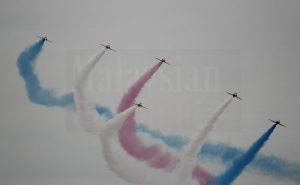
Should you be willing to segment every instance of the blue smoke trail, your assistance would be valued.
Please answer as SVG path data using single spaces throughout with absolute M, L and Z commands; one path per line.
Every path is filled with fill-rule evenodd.
M 255 157 L 260 150 L 264 145 L 271 135 L 276 127 L 276 124 L 275 124 L 270 128 L 249 148 L 247 152 L 233 161 L 233 163 L 223 174 L 219 175 L 217 179 L 218 185 L 229 185 L 242 173 L 245 168 Z
M 44 41 L 40 40 L 22 52 L 19 57 L 17 63 L 19 70 L 19 72 L 25 83 L 28 97 L 31 102 L 41 105 L 53 107 L 60 107 L 75 111 L 74 93 L 70 92 L 60 97 L 56 97 L 53 91 L 54 90 L 44 89 L 40 82 L 37 74 L 35 71 L 36 61 L 43 47 Z M 258 155 L 249 166 L 252 169 L 258 170 L 266 175 L 280 179 L 284 178 L 300 184 L 300 165 L 290 163 L 283 159 L 272 156 Z M 202 159 L 206 158 L 209 159 L 218 159 L 226 165 L 230 165 L 232 161 L 243 155 L 246 152 L 239 148 L 224 144 L 205 143 L 199 153 L 199 158 Z M 156 139 L 163 141 L 167 145 L 180 151 L 188 142 L 188 139 L 181 136 L 171 135 L 165 135 L 159 131 L 149 129 L 145 125 L 139 124 L 137 127 L 137 131 L 145 133 Z M 97 105 L 95 109 L 103 118 L 107 120 L 112 118 L 114 116 L 108 107 Z
M 95 109 L 99 115 L 103 117 L 106 121 L 113 118 L 114 116 L 109 108 L 102 106 L 97 105 L 96 104 Z
M 36 65 L 36 61 L 43 48 L 44 42 L 46 42 L 42 39 L 37 42 L 28 48 L 21 52 L 17 61 L 19 72 L 25 83 L 27 93 L 29 100 L 33 103 L 50 107 L 60 107 L 75 111 L 74 93 L 71 92 L 61 96 L 61 97 L 56 96 L 53 89 L 47 89 L 42 86 L 35 70 Z M 95 108 L 98 113 L 106 119 L 112 118 L 112 114 L 109 108 L 103 106 L 97 105 Z
M 20 75 L 21 75 L 25 82 L 25 84 L 30 101 L 37 104 L 44 105 L 51 107 L 59 106 L 60 107 L 64 107 L 68 109 L 74 109 L 75 106 L 74 101 L 74 97 L 73 93 L 69 93 L 64 95 L 60 97 L 56 97 L 54 94 L 54 90 L 50 89 L 46 89 L 42 87 L 40 82 L 35 71 L 36 60 L 41 52 L 45 41 L 41 39 L 30 47 L 25 49 L 19 56 L 17 63 L 19 70 Z
M 291 181 L 295 183 L 300 184 L 300 164 L 296 163 L 291 163 L 286 160 L 270 155 L 261 155 L 256 156 L 254 160 L 249 164 L 249 169 L 264 175 L 269 176 L 273 178 Z M 218 143 L 214 143 L 206 142 L 199 151 L 198 158 L 202 160 L 208 159 L 212 161 L 220 161 L 226 166 L 230 166 L 234 160 L 245 154 L 244 150 L 240 148 L 232 146 L 228 144 Z M 170 147 L 180 150 L 189 143 L 188 139 L 181 136 L 174 135 L 170 135 L 164 136 L 160 131 L 156 130 L 151 130 L 144 125 L 140 124 L 136 127 L 138 131 L 148 134 L 153 138 L 158 139 L 162 141 Z
M 278 179 L 291 181 L 295 183 L 300 184 L 300 164 L 296 163 L 291 163 L 286 160 L 270 155 L 257 155 L 253 161 L 249 165 L 249 170 L 255 170 L 255 172 L 267 176 Z M 214 161 L 215 159 L 220 160 L 224 165 L 228 166 L 239 157 L 245 154 L 245 151 L 240 148 L 235 147 L 228 145 L 220 143 L 215 144 L 211 143 L 205 143 L 199 152 L 199 156 L 200 160 L 208 159 Z
M 161 140 L 162 141 L 167 145 L 170 147 L 174 148 L 178 150 L 181 150 L 188 142 L 188 140 L 187 139 L 180 136 L 172 135 L 166 135 L 168 136 L 163 135 L 160 131 L 151 130 L 144 125 L 140 124 L 136 126 L 136 129 L 137 131 L 145 133 L 151 136 L 152 138 Z

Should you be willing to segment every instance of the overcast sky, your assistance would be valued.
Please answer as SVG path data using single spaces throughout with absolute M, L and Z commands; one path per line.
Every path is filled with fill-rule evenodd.
M 36 35 L 46 35 L 56 43 L 46 44 L 38 62 L 37 69 L 45 86 L 55 88 L 61 93 L 73 90 L 73 78 L 83 59 L 92 54 L 100 48 L 97 43 L 110 43 L 119 53 L 107 53 L 93 75 L 91 82 L 91 96 L 97 101 L 106 104 L 114 110 L 122 94 L 137 77 L 154 64 L 153 57 L 166 57 L 172 66 L 164 66 L 153 79 L 150 87 L 143 92 L 139 99 L 152 108 L 147 111 L 140 110 L 137 116 L 139 121 L 145 123 L 151 128 L 161 130 L 165 133 L 173 133 L 191 137 L 207 115 L 226 98 L 225 91 L 238 91 L 244 99 L 242 102 L 234 101 L 221 117 L 209 140 L 216 142 L 223 142 L 246 148 L 265 130 L 271 125 L 266 119 L 280 119 L 289 127 L 278 128 L 262 152 L 266 154 L 273 154 L 300 163 L 299 133 L 300 125 L 300 82 L 300 33 L 300 1 L 265 0 L 179 1 L 123 1 L 119 0 L 69 1 L 52 0 L 47 1 L 31 0 L 24 1 L 10 0 L 1 0 L 0 5 L 0 53 L 1 59 L 0 76 L 1 87 L 0 160 L 0 184 L 6 185 L 95 184 L 109 184 L 120 185 L 126 183 L 107 170 L 101 155 L 100 143 L 97 138 L 88 135 L 78 130 L 74 114 L 58 108 L 53 109 L 31 104 L 27 98 L 23 82 L 17 72 L 16 59 L 22 50 L 37 40 Z M 257 175 L 253 181 L 253 175 L 247 173 L 240 177 L 235 184 L 287 184 Z M 123 69 L 118 75 L 114 75 L 116 68 Z M 114 84 L 120 79 L 121 87 Z M 175 85 L 180 80 L 179 87 Z

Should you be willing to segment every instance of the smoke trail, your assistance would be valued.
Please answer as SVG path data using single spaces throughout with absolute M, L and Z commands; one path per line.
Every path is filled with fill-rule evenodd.
M 56 97 L 53 90 L 44 89 L 41 84 L 35 71 L 36 60 L 43 47 L 44 42 L 45 41 L 41 40 L 36 43 L 29 48 L 23 51 L 20 55 L 17 62 L 19 68 L 20 74 L 24 80 L 26 85 L 26 88 L 30 101 L 42 105 L 54 107 L 54 106 L 59 107 L 63 107 L 71 110 L 75 110 L 74 101 L 74 93 L 69 93 L 61 97 Z M 79 107 L 85 106 L 84 107 L 88 106 L 88 104 L 82 104 L 82 100 L 85 100 L 83 88 L 84 88 L 83 84 L 87 77 L 89 72 L 95 64 L 97 60 L 94 60 L 95 63 L 90 63 L 86 68 L 78 79 L 78 82 L 76 87 L 77 93 L 76 97 L 78 102 L 80 106 L 76 105 Z M 109 110 L 102 106 L 96 106 L 95 108 L 99 114 L 103 115 L 107 119 L 111 119 L 112 115 Z M 94 131 L 94 129 L 87 129 L 90 131 Z M 79 108 L 79 112 L 83 110 Z M 96 56 L 103 56 L 101 54 Z
M 50 107 L 61 107 L 70 110 L 74 111 L 75 107 L 74 94 L 71 92 L 58 97 L 53 89 L 47 89 L 42 86 L 37 74 L 35 70 L 36 68 L 36 61 L 43 48 L 44 42 L 43 38 L 39 41 L 22 51 L 17 60 L 17 64 L 19 71 L 19 73 L 23 80 L 24 80 L 28 98 L 33 103 Z M 95 109 L 96 109 L 98 113 L 104 117 L 105 119 L 109 119 L 112 114 L 110 110 L 106 107 L 98 105 Z
M 123 179 L 131 183 L 142 184 L 143 180 L 139 178 L 141 176 L 136 176 L 136 174 L 127 174 L 132 170 L 124 169 L 128 165 L 124 165 L 122 161 L 121 162 L 122 157 L 118 156 L 116 152 L 117 151 L 112 151 L 112 140 L 113 136 L 117 134 L 117 132 L 121 127 L 124 121 L 135 111 L 137 107 L 133 106 L 120 113 L 113 118 L 108 121 L 108 124 L 105 124 L 99 136 L 100 136 L 100 140 L 102 145 L 102 152 L 109 169 L 111 170 Z
M 19 56 L 18 61 L 17 59 L 17 64 L 19 68 L 19 72 L 23 79 L 24 79 L 29 99 L 34 103 L 47 106 L 54 107 L 56 106 L 63 107 L 70 109 L 74 108 L 74 97 L 72 93 L 69 93 L 64 95 L 60 97 L 56 97 L 53 89 L 46 89 L 41 86 L 39 79 L 38 79 L 35 71 L 34 71 L 36 63 L 36 60 L 42 50 L 44 44 L 44 40 L 39 40 L 39 41 L 28 48 L 25 49 Z
M 129 161 L 130 164 L 125 164 L 127 160 L 124 160 L 124 155 L 118 156 L 118 152 L 112 150 L 112 138 L 117 132 L 128 117 L 133 114 L 137 107 L 136 106 L 132 106 L 114 117 L 114 118 L 108 121 L 108 125 L 106 123 L 100 133 L 100 140 L 102 144 L 102 151 L 104 158 L 107 163 L 109 169 L 111 170 L 120 177 L 128 182 L 133 183 L 140 185 L 175 185 L 177 182 L 177 177 L 173 174 L 169 173 L 162 175 L 162 171 L 156 171 L 149 169 L 141 168 L 141 166 L 138 168 L 134 168 L 133 166 L 138 164 L 136 162 L 132 163 L 132 161 Z M 204 185 L 207 181 L 206 182 L 207 177 L 212 177 L 210 174 L 200 167 L 196 167 L 195 174 L 196 179 L 199 185 L 201 184 Z M 190 183 L 192 181 L 188 181 L 189 183 L 185 183 L 185 185 L 190 185 L 195 183 Z
M 288 162 L 289 161 L 270 155 L 264 155 L 260 154 L 262 155 L 257 155 L 253 161 L 247 167 L 250 171 L 261 175 L 261 174 L 280 180 L 285 180 L 293 182 L 300 185 L 300 164 Z M 245 154 L 245 152 L 243 149 L 220 143 L 215 144 L 211 143 L 205 143 L 201 149 L 198 155 L 201 160 L 206 159 L 213 161 L 220 161 L 227 166 L 231 164 L 235 160 L 239 157 Z
M 268 155 L 258 154 L 253 161 L 248 165 L 250 172 L 262 174 L 279 180 L 286 180 L 291 181 L 295 183 L 300 184 L 300 163 L 292 163 L 286 160 L 272 155 Z M 221 162 L 227 166 L 231 164 L 236 158 L 244 154 L 246 152 L 242 149 L 228 144 L 205 142 L 197 155 L 200 160 L 208 159 L 208 160 Z M 137 126 L 137 130 L 141 132 L 145 133 L 149 135 L 154 139 L 158 139 L 164 142 L 168 146 L 180 150 L 189 143 L 189 140 L 181 136 L 173 135 L 165 135 L 158 130 L 152 130 L 141 124 Z
M 132 85 L 128 91 L 122 98 L 121 103 L 120 103 L 117 111 L 120 112 L 122 112 L 133 104 L 135 99 L 138 95 L 144 86 L 150 79 L 160 67 L 162 64 L 162 62 L 160 62 L 155 65 L 149 70 L 145 73 Z
M 147 126 L 142 124 L 138 124 L 136 127 L 136 130 L 139 132 L 141 132 L 146 134 L 150 136 L 154 139 L 156 139 L 160 140 L 166 144 L 166 145 L 175 149 L 180 150 L 185 146 L 183 145 L 187 145 L 189 141 L 188 140 L 188 139 L 178 135 L 166 135 L 162 134 L 159 130 L 152 130 L 148 128 L 147 127 Z
M 161 147 L 157 145 L 145 146 L 144 145 L 141 139 L 137 137 L 136 132 L 136 123 L 134 118 L 135 114 L 131 114 L 123 125 L 119 132 L 119 139 L 122 147 L 132 156 L 139 160 L 147 161 L 149 165 L 153 167 L 160 168 L 172 169 L 175 164 L 179 162 L 178 158 L 173 156 L 170 152 L 162 152 Z M 128 91 L 123 97 L 120 104 L 118 108 L 118 112 L 120 112 L 127 108 L 133 104 L 135 99 L 146 83 L 159 68 L 163 62 L 160 62 L 153 67 L 149 70 L 143 75 L 138 80 Z
M 275 124 L 270 128 L 248 149 L 246 153 L 235 160 L 234 161 L 232 165 L 223 173 L 218 177 L 218 184 L 223 185 L 228 185 L 232 183 L 243 171 L 248 164 L 254 159 L 256 155 L 264 145 L 267 140 L 268 140 L 270 136 L 273 132 L 276 127 L 276 124 Z
M 137 106 L 132 106 L 118 114 L 113 118 L 107 121 L 107 124 L 103 125 L 101 129 L 100 136 L 100 140 L 105 143 L 104 146 L 104 148 L 106 148 L 109 143 L 110 138 L 114 136 L 113 135 L 117 133 L 117 131 L 121 128 L 123 123 L 127 120 L 130 115 L 134 113 L 134 112 L 137 108 Z M 108 158 L 112 155 L 105 153 L 105 157 Z M 105 152 L 106 150 L 104 150 L 104 151 Z
M 204 185 L 212 184 L 216 184 L 216 180 L 214 176 L 210 174 L 198 166 L 196 166 L 193 170 L 192 177 L 197 180 L 199 184 Z
M 178 176 L 183 180 L 188 178 L 192 172 L 196 161 L 198 152 L 207 136 L 213 128 L 213 126 L 216 121 L 228 105 L 229 105 L 233 98 L 229 97 L 218 107 L 216 111 L 211 114 L 205 124 L 204 128 L 200 130 L 199 134 L 196 137 L 187 147 L 180 164 L 178 168 Z
M 95 56 L 93 56 L 82 70 L 78 77 L 77 78 L 75 85 L 75 101 L 80 121 L 80 123 L 85 130 L 89 133 L 94 134 L 99 134 L 101 124 L 101 120 L 99 116 L 95 115 L 97 111 L 91 111 L 91 109 L 95 109 L 94 108 L 88 99 L 86 95 L 86 81 L 90 73 L 95 66 L 99 61 L 102 56 L 104 55 L 106 50 L 103 50 L 98 52 Z
M 107 120 L 106 121 L 113 118 L 114 116 L 108 107 L 97 105 L 94 107 L 98 114 L 103 117 L 103 119 Z
M 144 169 L 139 166 L 139 168 L 136 168 L 136 165 L 140 165 L 136 161 L 132 161 L 125 158 L 124 154 L 122 154 L 116 150 L 113 150 L 113 146 L 115 146 L 115 143 L 112 143 L 113 137 L 117 135 L 118 130 L 121 128 L 125 121 L 136 110 L 137 106 L 133 106 L 120 113 L 113 118 L 108 121 L 108 124 L 105 124 L 100 134 L 100 139 L 102 146 L 102 152 L 109 169 L 113 171 L 117 175 L 127 182 L 132 183 L 139 185 L 170 185 L 172 184 L 165 183 L 162 179 L 157 177 L 161 176 L 161 172 L 157 171 L 147 171 L 150 169 Z
M 163 152 L 160 147 L 156 145 L 148 146 L 144 146 L 141 140 L 137 137 L 136 132 L 136 123 L 134 117 L 134 112 L 124 123 L 122 127 L 119 132 L 119 140 L 123 148 L 132 156 L 138 159 L 143 161 L 147 161 L 151 167 L 160 168 L 164 168 L 168 170 L 173 170 L 174 168 L 180 160 L 177 156 L 172 155 L 172 153 L 168 152 Z M 128 91 L 123 97 L 119 106 L 118 111 L 119 112 L 132 105 L 135 99 L 146 83 L 159 68 L 162 63 L 159 63 L 144 74 Z M 201 168 L 199 166 L 197 169 L 201 172 L 197 174 L 198 179 L 202 179 L 204 182 L 208 173 Z M 231 100 L 231 97 L 228 101 L 228 105 Z M 183 181 L 187 182 L 188 178 Z M 192 174 L 192 170 L 188 173 Z M 195 159 L 197 156 L 195 153 Z M 219 115 L 222 111 L 221 109 Z M 224 105 L 224 109 L 226 105 Z
M 62 107 L 74 111 L 75 109 L 74 94 L 71 92 L 59 97 L 56 96 L 53 90 L 46 89 L 42 86 L 35 70 L 36 64 L 36 60 L 43 47 L 44 42 L 41 40 L 22 51 L 17 60 L 17 64 L 19 72 L 25 83 L 28 98 L 33 103 L 46 106 L 55 107 Z M 300 184 L 300 164 L 296 163 L 291 163 L 286 160 L 277 157 L 265 155 L 258 155 L 249 166 L 252 170 L 263 172 L 264 174 L 274 178 L 290 180 L 296 183 Z M 243 154 L 245 152 L 238 148 L 224 144 L 205 143 L 200 152 L 199 158 L 220 159 L 224 164 L 228 165 L 237 157 Z M 171 135 L 165 135 L 159 131 L 149 129 L 143 125 L 137 125 L 137 130 L 147 134 L 154 138 L 162 141 L 167 145 L 178 150 L 182 149 L 185 144 L 189 143 L 187 139 L 181 136 Z M 107 107 L 98 105 L 94 107 L 98 113 L 106 120 L 111 119 L 113 116 L 112 112 Z

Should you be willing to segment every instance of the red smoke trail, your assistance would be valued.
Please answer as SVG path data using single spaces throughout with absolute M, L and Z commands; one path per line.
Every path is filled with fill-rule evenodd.
M 208 172 L 206 171 L 202 168 L 198 166 L 196 166 L 193 171 L 192 177 L 197 180 L 199 184 L 204 185 L 216 185 L 216 178 Z
M 147 161 L 151 167 L 160 168 L 172 168 L 171 164 L 178 162 L 179 158 L 172 156 L 170 152 L 163 152 L 161 148 L 157 145 L 148 146 L 144 146 L 143 142 L 136 134 L 136 127 L 135 114 L 132 114 L 123 125 L 119 132 L 119 139 L 122 147 L 132 156 L 138 159 L 138 160 Z M 134 103 L 136 98 L 146 83 L 155 73 L 161 66 L 162 62 L 158 63 L 149 70 L 141 77 L 138 80 L 128 91 L 123 97 L 120 104 L 118 108 L 118 113 L 122 112 L 129 107 Z
M 180 162 L 179 157 L 171 154 L 173 153 L 162 151 L 161 147 L 157 145 L 144 146 L 143 142 L 136 134 L 136 128 L 135 113 L 133 113 L 123 124 L 121 129 L 119 131 L 119 140 L 123 148 L 130 155 L 134 157 L 139 160 L 148 162 L 149 166 L 156 168 L 171 170 L 175 168 L 176 164 Z M 160 67 L 162 63 L 160 62 L 154 66 L 143 75 L 138 80 L 128 91 L 123 97 L 117 111 L 119 113 L 130 107 L 134 103 L 136 98 L 144 86 Z M 193 178 L 198 180 L 199 184 L 205 184 L 207 179 L 210 180 L 214 180 L 212 175 L 208 172 L 197 166 L 193 171 Z

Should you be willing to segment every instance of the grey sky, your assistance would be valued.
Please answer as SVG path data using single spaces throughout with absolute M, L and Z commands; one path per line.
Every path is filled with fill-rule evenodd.
M 174 119 L 170 110 L 176 109 L 167 103 L 174 102 L 168 96 L 180 99 L 179 111 L 188 106 L 200 109 L 199 122 L 205 119 L 204 115 L 215 108 L 226 96 L 222 91 L 229 90 L 238 90 L 245 101 L 240 102 L 234 101 L 225 112 L 215 130 L 210 136 L 210 140 L 228 143 L 245 148 L 270 125 L 268 118 L 280 119 L 288 125 L 286 129 L 278 128 L 262 152 L 272 154 L 300 163 L 299 133 L 300 85 L 300 61 L 300 1 L 263 0 L 239 1 L 228 0 L 216 1 L 106 1 L 102 0 L 88 1 L 63 1 L 55 0 L 47 1 L 29 0 L 25 1 L 9 0 L 1 0 L 0 5 L 0 53 L 1 59 L 0 76 L 1 87 L 0 162 L 0 184 L 8 185 L 63 184 L 113 184 L 118 185 L 126 184 L 107 169 L 101 156 L 100 143 L 96 138 L 80 132 L 70 132 L 67 128 L 73 117 L 61 109 L 52 109 L 32 104 L 27 100 L 23 82 L 17 73 L 16 58 L 21 51 L 36 40 L 35 35 L 47 34 L 50 39 L 54 40 L 55 44 L 46 44 L 38 64 L 38 71 L 47 87 L 57 88 L 62 93 L 72 88 L 72 75 L 69 70 L 79 62 L 70 60 L 79 54 L 85 56 L 99 49 L 97 42 L 110 43 L 121 52 L 107 54 L 103 59 L 104 66 L 112 70 L 117 66 L 117 61 L 128 64 L 124 70 L 136 67 L 139 74 L 152 65 L 154 55 L 166 56 L 173 65 L 171 69 L 164 65 L 161 73 L 174 69 L 174 73 L 187 65 L 200 69 L 204 66 L 217 66 L 225 80 L 213 94 L 197 92 L 165 93 L 159 91 L 154 95 L 149 91 L 145 91 L 141 97 L 150 107 L 159 107 L 167 114 L 160 114 L 160 122 L 156 124 L 155 110 L 139 111 L 138 118 L 152 128 L 158 128 L 167 133 L 178 133 L 191 137 L 199 126 L 194 112 L 188 127 L 180 127 L 179 122 L 174 127 Z M 287 184 L 246 173 L 235 184 L 253 184 L 253 175 L 258 184 Z M 117 98 L 92 95 L 99 102 L 103 100 L 114 109 L 125 87 L 114 93 Z M 159 84 L 160 78 L 153 78 L 153 85 Z M 227 123 L 230 127 L 221 125 L 222 118 Z M 227 129 L 236 124 L 238 129 Z M 125 76 L 129 82 L 135 80 Z M 95 72 L 93 79 L 98 78 Z M 108 96 L 108 92 L 101 95 Z

